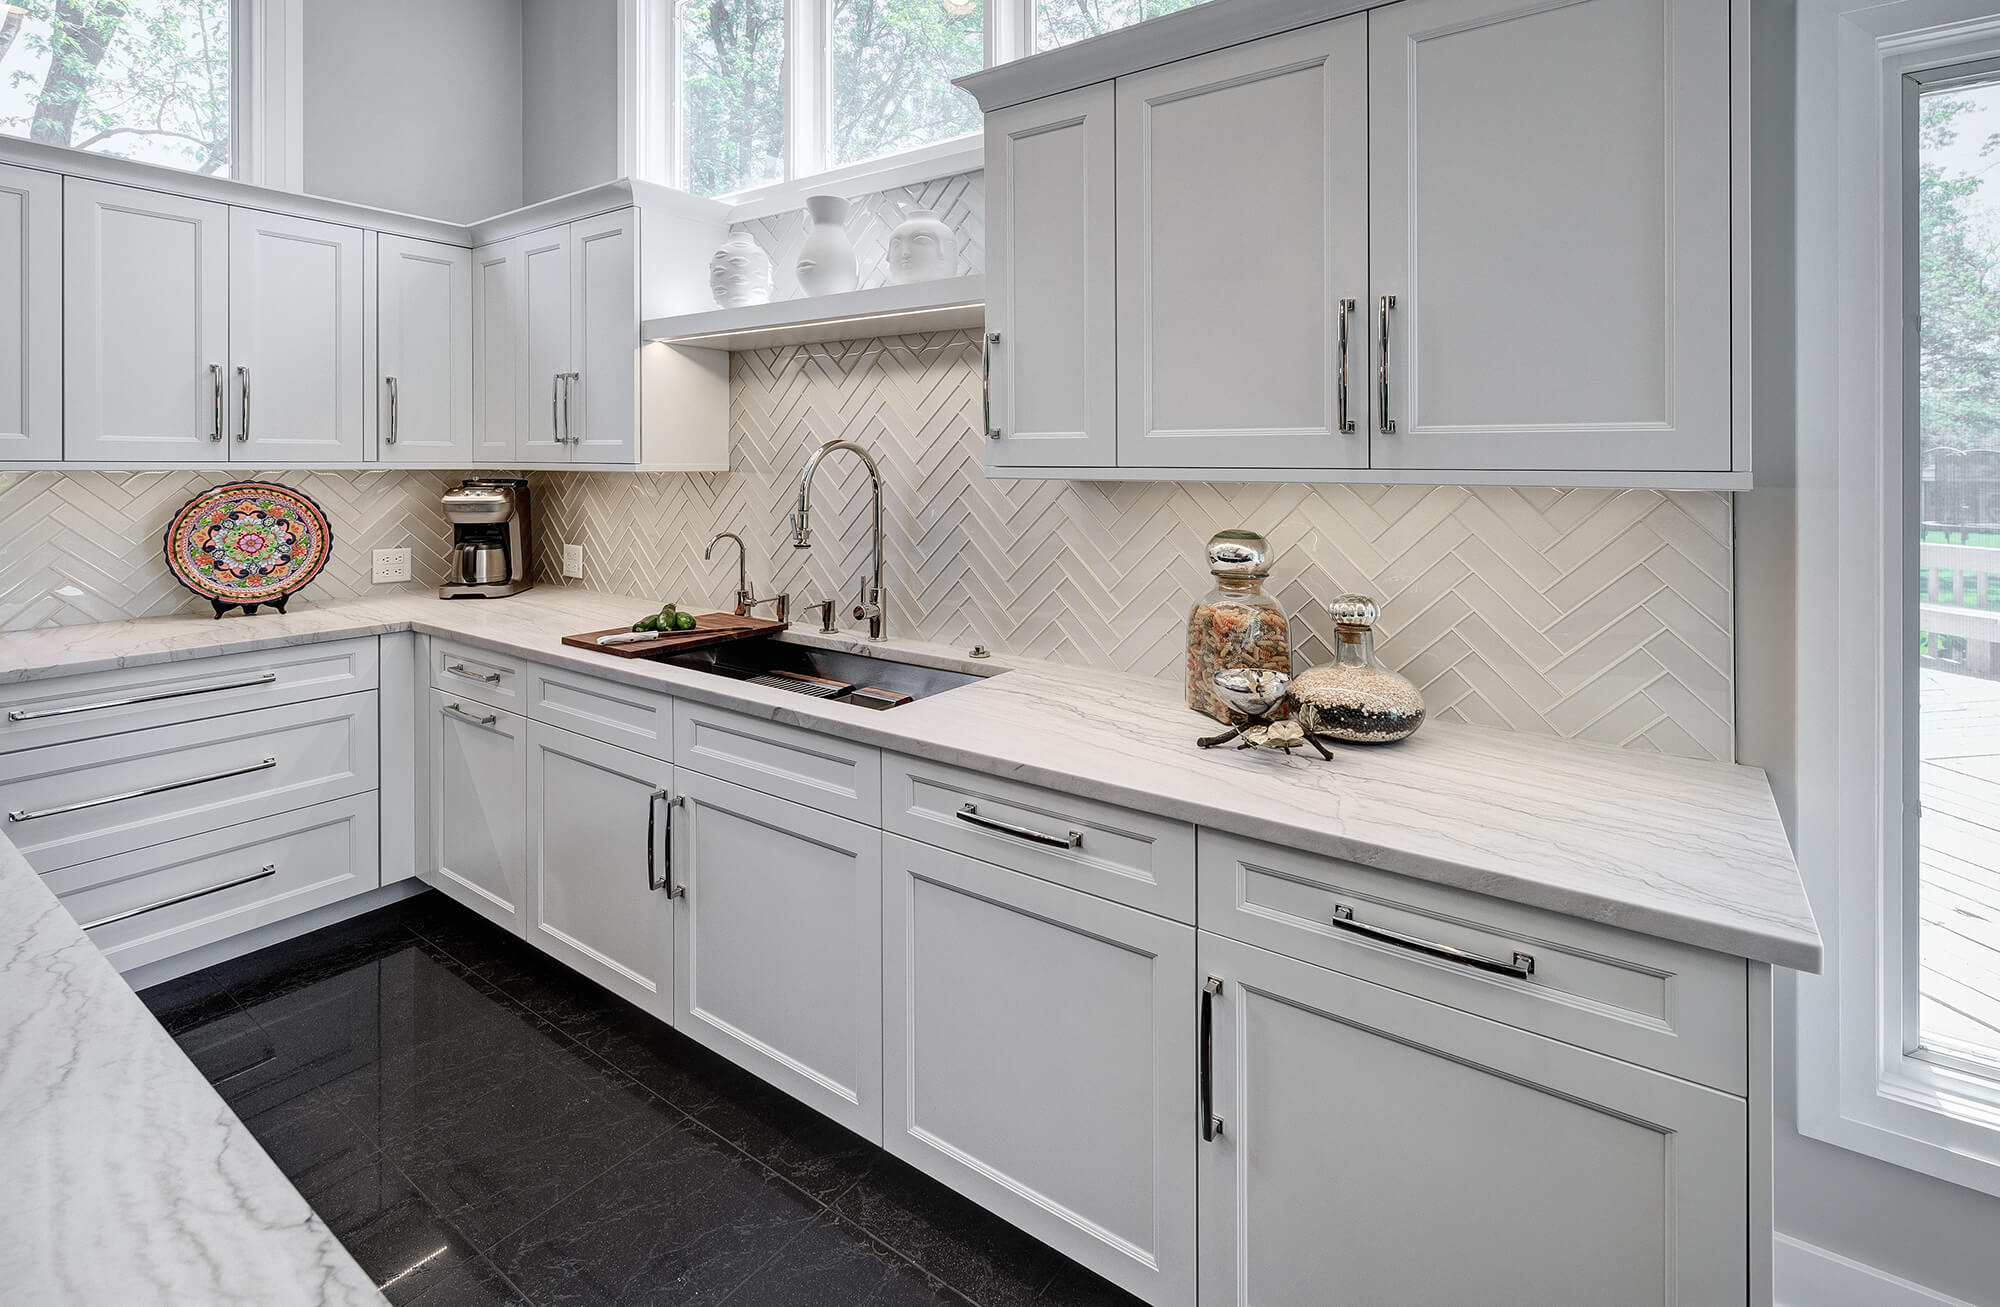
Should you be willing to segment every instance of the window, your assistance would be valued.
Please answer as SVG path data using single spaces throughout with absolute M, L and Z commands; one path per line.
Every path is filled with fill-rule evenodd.
M 231 173 L 231 0 L 23 0 L 6 6 L 0 22 L 0 131 L 49 144 L 103 153 L 209 174 Z
M 1034 7 L 1034 46 L 1037 51 L 1046 51 L 1194 6 L 1204 0 L 1030 0 Z
M 666 123 L 641 149 L 640 173 L 706 196 L 742 197 L 755 191 L 768 203 L 775 187 L 838 171 L 870 172 L 872 162 L 927 151 L 903 162 L 927 165 L 965 145 L 975 150 L 982 121 L 973 98 L 951 84 L 955 78 L 1030 52 L 1047 50 L 1190 7 L 1201 0 L 640 0 L 653 16 L 641 20 L 660 36 L 641 36 L 643 71 L 639 84 L 657 88 L 638 116 L 647 123 Z

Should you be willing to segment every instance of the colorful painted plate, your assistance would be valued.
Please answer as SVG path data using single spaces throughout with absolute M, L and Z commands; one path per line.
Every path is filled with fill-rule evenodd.
M 311 498 L 292 488 L 272 483 L 248 481 L 224 485 L 194 497 L 176 513 L 165 534 L 165 559 L 176 580 L 214 604 L 218 618 L 228 607 L 242 606 L 247 613 L 266 603 L 282 611 L 286 598 L 312 581 L 325 565 L 333 543 L 328 517 Z

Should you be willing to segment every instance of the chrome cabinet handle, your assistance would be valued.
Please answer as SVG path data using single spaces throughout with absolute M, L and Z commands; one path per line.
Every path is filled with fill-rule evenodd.
M 208 366 L 212 389 L 212 427 L 210 439 L 214 442 L 220 442 L 224 440 L 223 421 L 223 381 L 221 364 L 211 363 Z
M 274 670 L 256 676 L 237 680 L 162 691 L 111 700 L 41 709 L 18 709 L 9 711 L 6 718 L 11 722 L 23 722 L 60 717 L 80 713 L 154 702 L 273 683 L 278 675 Z
M 954 814 L 958 820 L 988 830 L 1009 835 L 1054 847 L 1070 849 L 1080 847 L 1083 837 L 1081 832 L 1073 829 L 1067 832 L 1066 836 L 1049 834 L 1027 827 L 1004 822 L 980 815 L 975 804 L 969 802 L 962 805 Z
M 992 347 L 1001 341 L 1001 333 L 991 332 L 984 336 L 982 352 L 982 389 L 983 423 L 987 439 L 1000 440 L 1003 434 L 1000 428 L 994 426 L 992 416 L 991 379 L 991 363 Z
M 240 428 L 237 434 L 238 443 L 247 443 L 250 438 L 251 422 L 251 381 L 249 368 L 244 365 L 237 365 L 235 370 L 240 382 Z
M 571 382 L 580 381 L 580 372 L 567 372 L 562 374 L 562 419 L 563 441 L 567 443 L 579 443 L 572 430 L 571 407 Z
M 1338 430 L 1343 433 L 1355 432 L 1356 424 L 1350 414 L 1349 357 L 1350 350 L 1349 319 L 1358 306 L 1355 299 L 1345 298 L 1338 301 L 1338 319 L 1337 344 Z
M 660 890 L 666 886 L 667 879 L 656 876 L 658 846 L 656 821 L 659 800 L 672 798 L 671 790 L 663 788 L 652 792 L 648 800 L 647 850 L 646 859 L 648 892 Z M 672 805 L 669 806 L 667 835 L 670 841 L 672 830 Z M 671 877 L 671 848 L 667 854 L 667 878 Z
M 554 443 L 564 443 L 564 438 L 559 421 L 559 403 L 563 374 L 559 372 L 552 374 L 551 401 L 551 432 Z
M 214 781 L 241 776 L 272 768 L 278 764 L 275 758 L 266 758 L 257 763 L 138 789 L 94 798 L 60 806 L 36 810 L 13 810 L 6 815 L 9 822 L 19 823 L 86 810 L 133 799 L 155 795 Z
M 387 388 L 388 402 L 388 430 L 385 438 L 387 444 L 393 445 L 398 442 L 398 392 L 397 377 L 387 375 L 384 379 Z
M 474 714 L 464 709 L 460 703 L 452 702 L 443 706 L 446 711 L 483 727 L 491 727 L 497 724 L 498 718 L 497 714 L 490 714 L 483 717 Z
M 453 663 L 446 666 L 447 672 L 494 684 L 498 684 L 502 680 L 502 676 L 499 672 L 479 673 L 470 670 L 462 663 Z
M 1490 958 L 1388 929 L 1363 923 L 1355 919 L 1352 907 L 1336 903 L 1330 923 L 1335 927 L 1367 938 L 1475 969 L 1525 980 L 1535 973 L 1535 958 L 1530 954 L 1518 951 L 1513 954 L 1511 963 Z
M 1390 314 L 1397 306 L 1397 296 L 1384 294 L 1381 298 L 1379 380 L 1380 432 L 1393 435 L 1398 428 L 1391 413 L 1390 330 Z
M 1213 1112 L 1214 1085 L 1213 1024 L 1213 1000 L 1221 993 L 1223 981 L 1212 975 L 1206 978 L 1200 999 L 1200 1107 L 1202 1140 L 1209 1143 L 1224 1133 L 1224 1121 Z
M 276 874 L 276 863 L 266 865 L 257 872 L 212 886 L 171 897 L 145 906 L 117 912 L 82 924 L 81 929 L 89 930 L 136 917 L 141 915 L 262 880 Z

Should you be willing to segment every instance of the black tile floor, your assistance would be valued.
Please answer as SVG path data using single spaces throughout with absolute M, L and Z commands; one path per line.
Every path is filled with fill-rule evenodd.
M 385 909 L 145 991 L 140 995 L 393 1303 L 433 1307 L 635 1307 L 977 1304 L 981 1307 L 1134 1307 L 1137 1300 L 432 891 Z

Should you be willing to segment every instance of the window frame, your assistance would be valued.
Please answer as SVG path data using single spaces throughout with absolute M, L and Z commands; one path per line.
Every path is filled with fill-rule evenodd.
M 1839 111 L 1830 127 L 1838 190 L 1835 241 L 1838 340 L 1837 442 L 1830 475 L 1801 473 L 1801 513 L 1831 514 L 1814 524 L 1821 542 L 1837 538 L 1832 595 L 1841 644 L 1800 644 L 1800 676 L 1818 678 L 1810 663 L 1837 655 L 1831 682 L 1837 737 L 1835 803 L 1809 815 L 1803 793 L 1798 837 L 1801 865 L 1834 868 L 1833 895 L 1818 897 L 1828 948 L 1824 973 L 1798 979 L 1798 1121 L 1803 1134 L 1980 1191 L 2000 1196 L 2000 1078 L 1919 1049 L 1919 950 L 1915 682 L 1917 515 L 1915 333 L 1905 329 L 1919 307 L 1913 222 L 1917 193 L 1917 98 L 1922 92 L 2000 76 L 2000 16 L 1976 13 L 1976 0 L 1906 0 L 1838 15 L 1833 51 Z M 1799 558 L 1816 556 L 1802 537 Z

